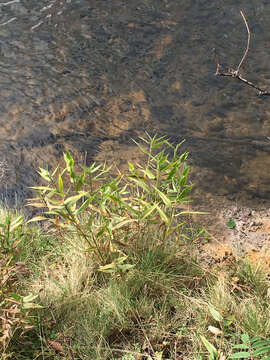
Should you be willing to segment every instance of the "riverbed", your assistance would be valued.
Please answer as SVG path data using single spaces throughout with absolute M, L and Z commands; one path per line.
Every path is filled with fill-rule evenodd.
M 247 31 L 240 14 L 240 8 L 245 13 L 251 32 L 251 47 L 247 58 L 241 69 L 243 75 L 263 88 L 270 87 L 269 63 L 270 17 L 270 2 L 261 0 L 235 1 L 178 0 L 108 1 L 64 0 L 46 1 L 22 0 L 2 1 L 0 5 L 0 142 L 1 155 L 0 190 L 1 199 L 9 205 L 20 204 L 30 195 L 29 186 L 36 185 L 39 180 L 36 170 L 39 166 L 55 166 L 61 159 L 63 151 L 68 148 L 80 162 L 105 161 L 124 167 L 126 160 L 138 161 L 138 156 L 131 138 L 136 139 L 146 132 L 169 136 L 175 143 L 186 139 L 182 149 L 190 151 L 191 177 L 194 187 L 193 198 L 200 208 L 225 207 L 234 202 L 238 206 L 267 207 L 270 199 L 270 140 L 270 97 L 258 97 L 256 91 L 230 78 L 215 77 L 216 63 L 212 51 L 215 47 L 224 67 L 237 67 L 246 47 Z

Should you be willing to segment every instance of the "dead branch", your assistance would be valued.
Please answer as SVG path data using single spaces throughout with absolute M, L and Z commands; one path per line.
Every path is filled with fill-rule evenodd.
M 240 13 L 243 19 L 246 26 L 246 27 L 248 34 L 247 46 L 244 54 L 238 66 L 237 70 L 237 74 L 238 74 L 242 65 L 248 54 L 248 53 L 250 46 L 250 32 L 248 24 L 246 19 L 242 11 L 240 11 Z
M 265 89 L 263 89 L 251 82 L 246 79 L 240 74 L 240 70 L 243 64 L 247 57 L 249 51 L 250 45 L 250 38 L 251 36 L 249 27 L 245 16 L 243 12 L 241 10 L 240 13 L 242 17 L 246 27 L 248 36 L 247 41 L 247 45 L 244 53 L 241 59 L 237 68 L 237 70 L 230 68 L 229 67 L 227 71 L 222 71 L 222 67 L 221 65 L 215 49 L 214 50 L 215 62 L 216 60 L 217 67 L 215 75 L 217 76 L 221 76 L 230 77 L 234 78 L 248 86 L 252 87 L 258 91 L 258 96 L 270 96 L 270 91 Z

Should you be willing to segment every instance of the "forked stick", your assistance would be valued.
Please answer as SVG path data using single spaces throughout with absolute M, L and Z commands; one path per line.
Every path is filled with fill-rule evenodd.
M 258 91 L 258 95 L 261 96 L 270 96 L 270 91 L 263 89 L 242 77 L 240 73 L 241 66 L 242 66 L 244 62 L 247 57 L 250 46 L 250 32 L 248 24 L 245 16 L 243 12 L 241 10 L 240 13 L 242 17 L 246 27 L 248 35 L 247 44 L 246 49 L 242 58 L 237 68 L 237 70 L 234 70 L 230 68 L 228 68 L 227 72 L 222 72 L 221 67 L 216 51 L 216 49 L 214 49 L 214 54 L 217 66 L 216 72 L 215 75 L 218 76 L 224 76 L 236 78 L 238 80 L 249 86 L 254 88 Z

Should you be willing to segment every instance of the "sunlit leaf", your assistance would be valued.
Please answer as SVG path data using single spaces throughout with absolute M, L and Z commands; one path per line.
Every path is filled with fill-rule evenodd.
M 39 175 L 44 179 L 49 182 L 51 181 L 51 179 L 49 171 L 45 169 L 41 168 L 40 167 L 40 171 L 38 171 Z
M 209 310 L 211 314 L 215 321 L 216 320 L 218 322 L 224 321 L 223 320 L 223 318 L 221 314 L 212 307 L 213 306 L 208 305 Z
M 134 171 L 134 167 L 133 163 L 129 162 L 128 163 L 129 169 L 132 173 Z
M 169 224 L 169 220 L 167 216 L 162 209 L 158 206 L 156 206 L 156 208 L 158 211 L 163 221 L 167 224 Z
M 84 201 L 82 205 L 79 207 L 75 213 L 76 216 L 80 214 L 82 212 L 86 210 L 93 198 L 88 198 L 88 199 Z
M 30 309 L 28 310 L 33 309 L 41 309 L 44 307 L 40 305 L 35 303 L 26 303 L 22 305 L 23 309 L 27 310 Z
M 135 219 L 126 219 L 124 220 L 119 222 L 115 225 L 111 227 L 112 232 L 113 231 L 121 228 L 129 223 L 131 223 L 135 221 Z
M 148 169 L 142 170 L 142 172 L 151 180 L 155 179 L 155 175 Z
M 167 207 L 171 207 L 172 204 L 170 199 L 163 193 L 157 188 L 154 186 L 155 189 L 158 194 L 164 203 Z
M 84 184 L 85 179 L 85 175 L 86 175 L 84 171 L 78 179 L 75 187 L 75 191 L 80 191 L 82 187 Z
M 157 205 L 158 204 L 154 204 L 154 205 L 149 207 L 149 208 L 143 216 L 142 220 L 143 219 L 146 219 L 155 209 L 156 211 Z
M 234 345 L 233 348 L 236 349 L 249 349 L 249 346 L 245 344 L 236 344 L 238 345 Z
M 204 345 L 211 356 L 212 356 L 213 360 L 217 357 L 218 353 L 217 349 L 203 336 L 200 336 L 201 339 Z
M 36 294 L 30 294 L 28 295 L 23 297 L 22 300 L 24 303 L 30 302 L 36 299 L 37 297 L 38 299 L 38 295 Z
M 62 177 L 60 173 L 58 177 L 58 184 L 59 192 L 62 194 L 64 194 L 64 190 Z
M 267 354 L 270 354 L 270 345 L 268 344 L 269 345 L 258 349 L 254 351 L 253 350 L 253 355 L 256 356 Z
M 72 205 L 82 198 L 84 195 L 85 197 L 85 193 L 80 193 L 80 194 L 69 197 L 64 201 L 64 204 L 67 205 L 71 206 Z
M 240 352 L 230 355 L 229 359 L 249 359 L 251 355 L 251 353 L 249 352 Z
M 33 222 L 41 221 L 48 220 L 46 217 L 42 216 L 38 216 L 34 217 L 29 220 L 28 220 L 26 224 Z
M 24 219 L 23 216 L 20 216 L 15 219 L 11 221 L 10 226 L 10 231 L 12 231 L 16 229 L 17 228 L 22 225 Z

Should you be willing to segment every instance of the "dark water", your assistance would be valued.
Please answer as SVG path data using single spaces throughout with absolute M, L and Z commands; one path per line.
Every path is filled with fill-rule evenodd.
M 240 8 L 245 12 L 252 34 L 251 49 L 242 70 L 245 76 L 263 87 L 270 87 L 270 2 L 261 0 L 240 1 L 172 0 L 98 0 L 41 0 L 0 1 L 0 147 L 1 153 L 0 196 L 10 203 L 23 200 L 28 194 L 28 186 L 35 184 L 38 178 L 35 169 L 46 164 L 55 165 L 59 160 L 65 148 L 69 148 L 77 157 L 88 162 L 93 159 L 115 161 L 121 165 L 126 158 L 136 159 L 136 153 L 130 139 L 141 135 L 146 131 L 171 136 L 174 142 L 186 139 L 185 148 L 191 152 L 192 174 L 198 196 L 218 196 L 240 201 L 244 199 L 270 199 L 270 142 L 267 138 L 270 134 L 270 97 L 259 98 L 255 91 L 227 78 L 214 77 L 216 66 L 212 52 L 213 47 L 217 48 L 223 64 L 237 67 L 246 45 L 246 30 L 240 15 Z

